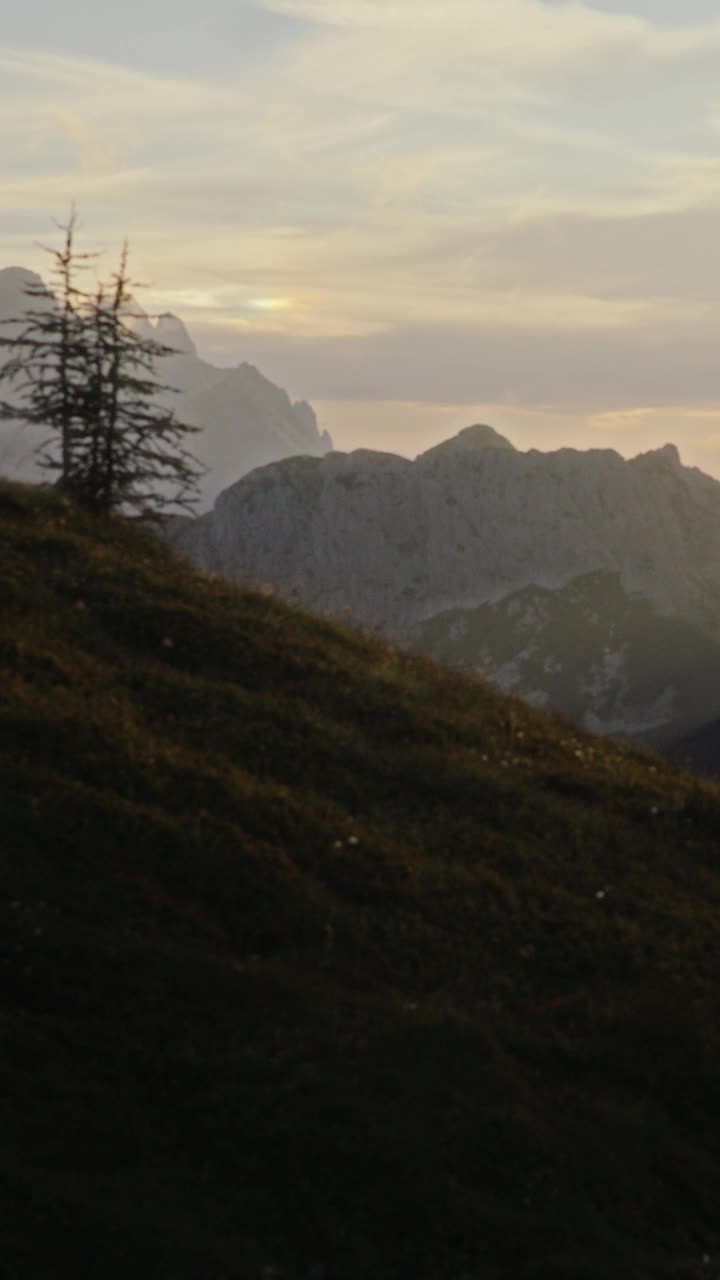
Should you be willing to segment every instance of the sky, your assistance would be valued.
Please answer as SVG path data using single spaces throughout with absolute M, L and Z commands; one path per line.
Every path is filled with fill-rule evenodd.
M 296 397 L 309 398 L 339 448 L 372 447 L 413 454 L 473 421 L 488 421 L 522 448 L 612 447 L 627 455 L 673 440 L 685 461 L 720 475 L 720 15 L 716 0 L 206 0 L 124 0 L 123 6 L 80 0 L 25 0 L 4 14 L 0 39 L 0 264 L 46 270 L 42 244 L 54 243 L 72 200 L 79 206 L 82 247 L 101 249 L 109 272 L 127 234 L 135 276 L 150 285 L 140 298 L 146 308 L 180 313 L 204 355 L 218 363 L 253 362 Z

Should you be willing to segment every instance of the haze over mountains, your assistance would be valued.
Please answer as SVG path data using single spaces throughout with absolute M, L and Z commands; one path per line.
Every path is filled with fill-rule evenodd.
M 321 455 L 333 446 L 327 432 L 319 433 L 314 412 L 306 402 L 292 402 L 286 392 L 264 377 L 258 369 L 245 362 L 229 368 L 215 366 L 200 358 L 185 325 L 178 317 L 165 313 L 153 323 L 145 316 L 137 322 L 140 328 L 179 353 L 157 363 L 158 380 L 176 389 L 177 393 L 166 398 L 180 420 L 201 427 L 201 432 L 191 438 L 191 450 L 208 470 L 201 483 L 201 509 L 211 503 L 223 487 L 254 468 L 294 454 Z M 0 473 L 15 479 L 40 479 L 42 475 L 33 453 L 46 433 L 11 424 L 0 425 Z M 25 292 L 27 285 L 42 285 L 41 277 L 19 266 L 0 270 L 0 322 L 21 315 L 29 305 Z

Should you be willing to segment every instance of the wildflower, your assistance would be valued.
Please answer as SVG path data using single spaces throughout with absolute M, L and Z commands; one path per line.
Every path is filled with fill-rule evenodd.
M 354 835 L 348 836 L 347 843 L 354 846 L 358 845 L 359 841 L 358 837 Z

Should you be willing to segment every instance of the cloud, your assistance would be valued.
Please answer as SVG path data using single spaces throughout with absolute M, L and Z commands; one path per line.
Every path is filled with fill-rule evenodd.
M 419 48 L 423 34 L 432 36 L 436 52 L 451 46 L 464 53 L 480 51 L 488 58 L 500 57 L 516 64 L 556 63 L 601 51 L 627 52 L 664 63 L 690 58 L 720 49 L 720 22 L 713 20 L 691 24 L 659 25 L 630 13 L 604 12 L 582 3 L 551 7 L 539 0 L 262 0 L 265 8 L 342 32 L 378 34 L 387 38 L 388 33 L 400 32 L 411 55 Z
M 456 228 L 437 240 L 431 255 L 437 263 L 463 256 L 467 285 L 501 292 L 522 288 L 526 293 L 589 296 L 597 300 L 645 300 L 647 317 L 656 323 L 670 310 L 676 323 L 682 313 L 687 319 L 709 319 L 720 310 L 720 275 L 707 267 L 715 257 L 720 236 L 720 206 L 709 203 L 704 207 L 629 213 L 620 208 L 610 216 L 589 212 L 558 212 L 545 217 L 511 222 L 482 231 L 472 227 Z
M 0 195 L 0 249 L 37 270 L 45 265 L 38 251 L 20 252 L 19 218 L 35 231 L 40 214 L 59 216 L 77 199 L 92 248 L 130 237 L 134 272 L 154 285 L 147 306 L 177 307 L 207 346 L 227 358 L 253 358 L 306 395 L 469 401 L 493 397 L 505 404 L 582 404 L 589 412 L 716 395 L 711 332 L 720 291 L 706 265 L 714 253 L 720 192 L 720 161 L 716 158 L 720 27 L 716 20 L 679 24 L 573 4 L 551 5 L 533 0 L 297 0 L 265 0 L 265 8 L 303 20 L 292 38 L 232 80 L 152 73 L 87 57 L 0 49 L 0 126 L 5 174 Z M 293 305 L 274 311 L 252 306 L 252 299 L 286 299 Z
M 244 356 L 297 394 L 308 399 L 422 401 L 446 404 L 491 403 L 590 414 L 679 405 L 699 407 L 720 402 L 720 369 L 715 332 L 680 322 L 652 328 L 576 329 L 570 317 L 564 329 L 548 330 L 543 323 L 522 328 L 475 325 L 402 328 L 340 337 L 289 331 L 271 332 L 260 326 L 245 335 Z M 221 326 L 210 333 L 197 330 L 208 351 L 232 353 L 232 340 L 224 342 Z
M 120 108 L 132 114 L 159 111 L 163 113 L 180 108 L 186 111 L 201 106 L 217 108 L 228 103 L 228 91 L 186 78 L 153 74 L 95 59 L 26 49 L 12 49 L 0 47 L 0 65 L 6 93 L 11 84 L 29 97 L 31 83 L 41 86 L 40 102 L 46 102 L 53 92 L 67 93 L 74 98 L 92 98 L 97 100 L 102 115 L 112 115 Z

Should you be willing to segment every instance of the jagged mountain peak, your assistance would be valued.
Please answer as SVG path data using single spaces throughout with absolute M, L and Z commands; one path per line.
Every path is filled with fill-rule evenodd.
M 187 330 L 186 326 L 180 318 L 171 313 L 163 313 L 158 318 L 155 329 L 155 337 L 165 345 L 173 348 L 175 352 L 185 355 L 197 356 L 197 349 Z
M 473 424 L 463 429 L 454 436 L 427 450 L 419 456 L 419 460 L 435 459 L 451 455 L 473 453 L 486 449 L 500 449 L 514 451 L 515 447 L 507 438 L 488 425 L 484 424 Z
M 42 284 L 42 278 L 36 273 L 24 267 L 15 265 L 0 269 L 0 287 L 4 288 L 11 287 L 15 284 L 22 286 L 26 284 Z
M 681 470 L 683 466 L 677 447 L 672 443 L 667 443 L 661 447 L 641 453 L 631 460 L 631 464 L 645 467 L 665 469 L 669 468 Z
M 17 266 L 12 266 L 0 270 L 0 320 L 5 321 L 21 317 L 28 307 L 38 307 L 38 299 L 28 297 L 26 291 L 31 287 L 35 289 L 43 287 L 43 280 L 39 275 L 25 268 Z
M 275 384 L 253 364 L 243 360 L 234 365 L 226 367 L 223 371 L 224 377 L 232 380 L 237 384 L 243 384 L 251 386 L 275 388 Z

